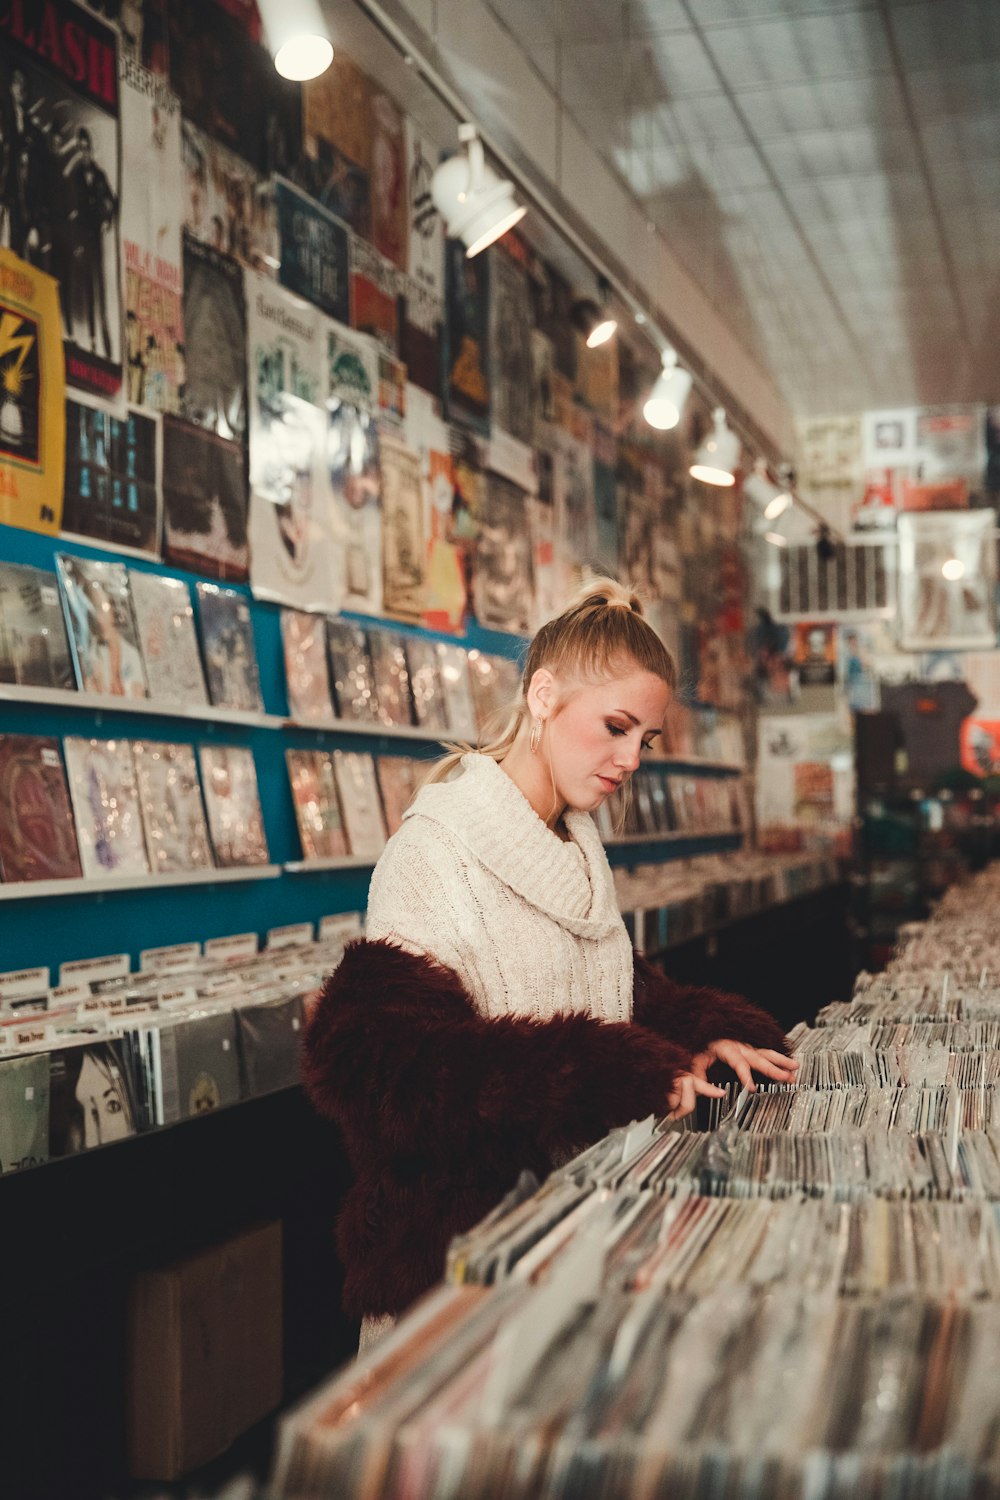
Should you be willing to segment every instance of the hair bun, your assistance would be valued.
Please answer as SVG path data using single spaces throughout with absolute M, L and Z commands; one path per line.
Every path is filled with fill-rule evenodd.
M 605 577 L 587 579 L 582 586 L 577 598 L 571 606 L 576 608 L 621 607 L 643 617 L 645 613 L 641 600 L 635 592 L 611 578 Z

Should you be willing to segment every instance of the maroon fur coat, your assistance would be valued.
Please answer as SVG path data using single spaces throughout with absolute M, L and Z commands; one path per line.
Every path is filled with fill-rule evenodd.
M 773 1018 L 739 998 L 708 989 L 680 988 L 640 957 L 635 958 L 634 1022 L 607 1024 L 578 1014 L 538 1022 L 517 1017 L 483 1020 L 455 971 L 383 941 L 354 941 L 321 992 L 304 1039 L 304 1081 L 316 1108 L 340 1127 L 355 1177 L 338 1218 L 337 1245 L 346 1269 L 344 1308 L 356 1316 L 398 1313 L 442 1276 L 448 1242 L 492 1210 L 525 1167 L 543 1177 L 554 1158 L 594 1142 L 611 1128 L 651 1113 L 663 1114 L 672 1080 L 708 1042 L 724 1036 L 786 1051 L 783 1034 Z

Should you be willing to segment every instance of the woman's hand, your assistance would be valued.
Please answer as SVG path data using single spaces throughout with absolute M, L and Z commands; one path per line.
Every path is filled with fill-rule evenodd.
M 711 1043 L 704 1051 L 693 1058 L 691 1072 L 697 1079 L 706 1080 L 708 1068 L 715 1062 L 722 1062 L 736 1074 L 742 1085 L 753 1092 L 756 1086 L 752 1076 L 753 1070 L 780 1083 L 792 1083 L 800 1066 L 799 1062 L 771 1049 L 758 1048 L 730 1039 L 721 1039 Z
M 695 1107 L 697 1096 L 716 1098 L 724 1097 L 725 1090 L 707 1082 L 703 1073 L 698 1074 L 693 1071 L 678 1074 L 674 1080 L 674 1085 L 667 1097 L 669 1112 L 666 1119 L 680 1119 L 692 1113 Z

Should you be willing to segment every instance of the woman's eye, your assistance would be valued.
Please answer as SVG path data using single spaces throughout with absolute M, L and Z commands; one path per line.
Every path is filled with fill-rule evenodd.
M 612 723 L 608 722 L 606 726 L 610 734 L 614 736 L 620 736 L 625 734 L 627 732 L 622 728 Z

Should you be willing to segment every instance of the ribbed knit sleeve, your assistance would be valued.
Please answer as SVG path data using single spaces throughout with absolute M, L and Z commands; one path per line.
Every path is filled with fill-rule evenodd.
M 787 1055 L 789 1050 L 784 1033 L 774 1018 L 742 997 L 706 987 L 683 986 L 675 983 L 638 953 L 634 958 L 635 976 L 633 1011 L 635 1022 L 697 1055 L 713 1041 L 731 1039 L 756 1047 L 773 1049 Z

